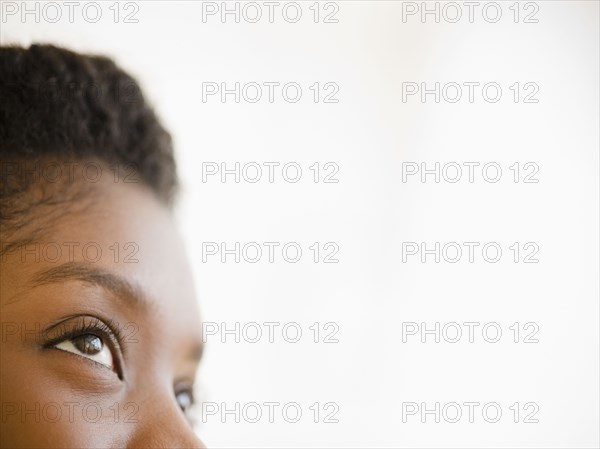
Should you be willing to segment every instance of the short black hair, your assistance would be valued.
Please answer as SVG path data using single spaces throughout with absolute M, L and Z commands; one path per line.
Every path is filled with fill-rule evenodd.
M 28 48 L 12 46 L 0 46 L 0 161 L 30 162 L 50 158 L 57 160 L 97 160 L 110 164 L 133 167 L 142 183 L 146 185 L 167 205 L 171 204 L 177 188 L 177 177 L 171 137 L 161 124 L 143 96 L 137 82 L 106 57 L 81 54 L 51 45 L 32 45 Z M 8 203 L 3 200 L 17 192 L 23 193 L 25 187 L 8 181 L 6 171 L 2 170 L 0 176 L 1 206 L 6 208 Z

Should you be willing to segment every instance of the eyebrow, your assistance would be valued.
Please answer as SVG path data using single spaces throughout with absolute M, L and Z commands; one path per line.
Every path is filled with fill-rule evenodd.
M 40 271 L 28 282 L 28 287 L 32 288 L 54 283 L 58 283 L 66 281 L 79 281 L 99 286 L 121 298 L 130 306 L 136 309 L 146 310 L 151 306 L 149 302 L 142 293 L 140 288 L 136 286 L 121 276 L 112 273 L 80 262 L 68 262 L 55 267 Z
M 117 297 L 121 299 L 132 308 L 139 309 L 146 311 L 153 305 L 142 292 L 140 288 L 121 276 L 85 263 L 77 262 L 68 262 L 52 268 L 37 272 L 27 285 L 29 288 L 33 288 L 53 283 L 58 283 L 66 281 L 79 281 L 99 286 L 112 293 Z M 202 358 L 205 346 L 201 341 L 197 341 L 194 345 L 188 356 L 192 361 L 199 362 Z M 14 302 L 10 300 L 7 304 Z

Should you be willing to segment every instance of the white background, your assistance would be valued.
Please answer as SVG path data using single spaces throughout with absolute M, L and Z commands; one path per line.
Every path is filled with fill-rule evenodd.
M 220 21 L 218 14 L 202 22 L 202 2 L 138 2 L 137 23 L 113 23 L 109 2 L 102 3 L 103 19 L 91 24 L 78 13 L 70 24 L 66 16 L 56 23 L 18 15 L 1 18 L 1 43 L 53 42 L 80 51 L 108 54 L 137 78 L 175 139 L 183 188 L 178 214 L 191 258 L 204 320 L 234 326 L 234 322 L 297 322 L 305 332 L 299 344 L 286 343 L 278 332 L 277 343 L 220 342 L 218 336 L 209 338 L 200 376 L 200 402 L 299 402 L 305 414 L 299 423 L 289 424 L 277 413 L 275 423 L 221 422 L 216 416 L 199 425 L 199 434 L 210 447 L 599 447 L 598 281 L 599 25 L 597 1 L 538 1 L 537 23 L 523 23 L 524 1 L 516 24 L 510 2 L 500 2 L 503 16 L 496 24 L 486 21 L 479 6 L 470 24 L 462 1 L 463 18 L 457 23 L 416 15 L 402 20 L 403 1 L 338 1 L 337 23 L 314 23 L 310 2 L 302 2 L 303 18 L 290 24 L 278 12 L 273 22 Z M 219 255 L 202 262 L 202 242 L 282 242 L 298 242 L 305 252 L 298 264 L 286 263 L 277 252 L 275 262 L 220 262 Z M 299 82 L 304 96 L 295 104 L 276 96 L 274 102 L 220 101 L 217 95 L 202 103 L 202 83 L 266 82 Z M 498 344 L 486 343 L 478 326 L 475 341 L 421 343 L 417 335 L 402 344 L 402 323 L 497 322 L 504 332 Z M 299 183 L 286 183 L 278 170 L 274 182 L 235 183 L 230 175 L 224 184 L 217 175 L 202 183 L 202 162 L 250 163 L 297 162 L 304 172 Z M 485 263 L 478 248 L 474 264 L 463 258 L 456 264 L 413 256 L 402 263 L 402 242 L 482 242 L 498 242 L 504 253 L 498 263 Z M 402 83 L 469 82 L 499 82 L 504 94 L 498 103 L 485 102 L 478 89 L 473 104 L 464 96 L 458 103 L 420 101 L 418 94 L 402 102 Z M 500 404 L 504 415 L 498 423 L 487 423 L 477 408 L 474 424 L 465 416 L 457 423 L 421 421 L 419 414 L 402 423 L 402 403 L 471 402 Z M 413 177 L 402 183 L 403 162 L 442 163 L 480 162 L 472 184 L 465 173 L 457 184 Z M 339 344 L 312 343 L 310 324 L 337 323 Z M 308 167 L 317 162 L 338 164 L 337 183 L 314 183 Z M 338 264 L 313 263 L 310 244 L 336 242 Z M 536 242 L 538 264 L 513 263 L 510 244 Z M 338 423 L 312 423 L 311 403 L 336 402 Z M 512 323 L 537 323 L 539 344 L 513 343 Z M 336 82 L 338 103 L 314 103 L 309 85 Z M 536 402 L 538 423 L 514 423 L 511 404 Z M 511 164 L 537 163 L 536 183 L 514 183 Z M 537 83 L 536 103 L 514 102 L 511 84 Z M 496 161 L 503 169 L 501 180 L 493 184 L 482 179 L 481 165 Z

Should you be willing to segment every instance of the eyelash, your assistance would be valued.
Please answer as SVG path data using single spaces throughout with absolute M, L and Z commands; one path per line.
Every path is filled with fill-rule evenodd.
M 58 333 L 48 341 L 45 346 L 51 348 L 64 341 L 69 340 L 89 334 L 93 335 L 101 339 L 104 344 L 108 344 L 110 350 L 114 361 L 116 374 L 122 379 L 122 373 L 119 361 L 123 339 L 118 327 L 112 320 L 108 320 L 108 323 L 96 317 L 83 317 L 78 320 L 73 322 L 63 323 L 52 329 L 52 333 Z

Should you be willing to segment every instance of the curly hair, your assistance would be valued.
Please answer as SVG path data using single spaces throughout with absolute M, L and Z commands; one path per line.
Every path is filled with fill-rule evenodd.
M 139 86 L 133 78 L 116 66 L 113 61 L 105 57 L 80 54 L 50 45 L 33 45 L 28 48 L 5 46 L 0 48 L 0 161 L 4 163 L 0 176 L 0 188 L 2 195 L 3 217 L 9 204 L 3 201 L 18 192 L 22 193 L 27 187 L 23 177 L 16 185 L 9 170 L 4 169 L 8 162 L 32 162 L 47 159 L 70 161 L 98 160 L 105 163 L 133 167 L 140 180 L 152 190 L 161 201 L 170 206 L 177 187 L 177 177 L 171 139 L 142 95 Z

